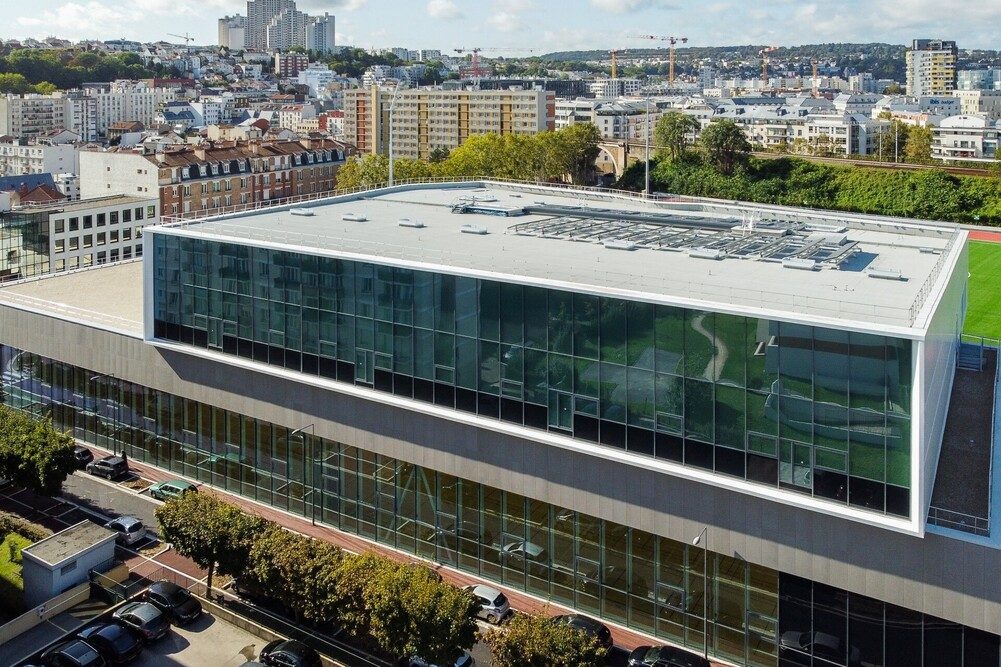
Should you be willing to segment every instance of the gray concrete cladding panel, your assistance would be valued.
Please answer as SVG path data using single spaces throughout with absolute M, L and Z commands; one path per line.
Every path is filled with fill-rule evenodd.
M 994 633 L 1001 633 L 1001 589 L 994 574 L 1001 570 L 1001 551 L 932 534 L 919 538 L 732 491 L 619 462 L 591 456 L 485 428 L 444 419 L 423 412 L 377 402 L 174 351 L 158 349 L 136 339 L 0 305 L 0 342 L 119 378 L 290 427 L 315 422 L 317 432 L 341 442 L 683 541 L 708 525 L 711 550 Z

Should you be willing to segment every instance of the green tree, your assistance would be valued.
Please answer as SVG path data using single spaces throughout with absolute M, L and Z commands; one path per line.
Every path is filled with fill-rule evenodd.
M 66 478 L 76 467 L 73 454 L 74 442 L 72 437 L 55 429 L 49 419 L 38 418 L 0 404 L 0 476 L 41 494 L 51 496 L 57 494 Z
M 396 567 L 396 564 L 383 557 L 374 554 L 346 555 L 334 573 L 334 589 L 336 597 L 337 622 L 350 635 L 356 638 L 363 638 L 369 635 L 371 617 L 366 600 L 366 590 L 370 580 L 386 568 Z
M 891 119 L 889 126 L 884 126 L 878 131 L 876 152 L 880 159 L 886 161 L 901 161 L 905 156 L 905 152 L 912 127 L 898 119 Z
M 2 73 L 0 76 L 0 93 L 21 94 L 32 92 L 33 88 L 31 84 L 26 79 L 23 74 L 17 73 Z
M 547 617 L 530 615 L 516 615 L 504 630 L 495 630 L 486 634 L 484 639 L 489 646 L 494 667 L 593 667 L 604 663 L 607 650 L 600 646 L 597 639 L 567 625 L 555 624 Z
M 903 87 L 896 83 L 893 83 L 883 89 L 882 94 L 887 95 L 901 95 L 905 92 Z
M 565 171 L 570 177 L 571 182 L 576 185 L 587 185 L 594 173 L 596 160 L 600 151 L 598 144 L 602 139 L 600 132 L 593 123 L 581 123 L 562 128 L 555 133 L 559 154 L 563 156 L 562 160 Z
M 261 518 L 245 513 L 236 506 L 226 503 L 207 493 L 187 493 L 160 506 L 155 513 L 164 541 L 170 543 L 180 555 L 190 558 L 199 566 L 207 570 L 206 587 L 211 595 L 213 577 L 216 570 L 225 575 L 237 575 L 244 571 L 248 564 L 252 545 L 270 524 Z
M 722 119 L 711 122 L 702 132 L 699 143 L 711 163 L 724 175 L 731 175 L 737 166 L 745 162 L 751 150 L 751 146 L 741 128 L 733 121 L 729 119 Z
M 662 116 L 658 121 L 654 129 L 654 139 L 659 157 L 671 161 L 683 159 L 691 142 L 690 138 L 698 134 L 700 127 L 699 121 L 695 117 L 676 111 L 670 111 Z
M 924 127 L 914 126 L 909 128 L 908 133 L 907 140 L 904 151 L 905 157 L 908 162 L 921 163 L 927 163 L 931 161 L 931 156 L 933 136 L 933 130 L 929 127 Z
M 296 620 L 327 621 L 334 617 L 336 597 L 335 590 L 336 578 L 335 574 L 343 558 L 342 550 L 326 542 L 303 536 L 273 524 L 262 534 L 257 537 L 249 552 L 248 573 L 263 589 L 267 596 L 280 602 L 295 614 Z
M 405 657 L 419 656 L 431 664 L 451 665 L 476 642 L 477 626 L 474 619 L 477 603 L 469 593 L 441 581 L 428 567 L 413 565 L 382 568 L 369 580 L 363 595 L 371 616 L 370 634 L 388 654 Z

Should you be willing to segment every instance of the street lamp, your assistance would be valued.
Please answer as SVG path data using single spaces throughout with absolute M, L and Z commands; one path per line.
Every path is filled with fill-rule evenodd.
M 315 466 L 314 451 L 315 425 L 312 423 L 289 432 L 288 439 L 298 435 L 302 438 L 304 444 L 306 443 L 305 432 L 308 430 L 311 436 L 308 442 L 308 457 L 310 469 L 309 482 L 310 480 L 310 503 L 311 523 L 315 526 L 315 514 L 316 504 L 315 499 L 316 485 Z M 305 463 L 304 465 L 304 477 L 305 475 Z
M 697 546 L 701 543 L 704 548 L 704 584 L 703 607 L 704 629 L 703 637 L 704 641 L 704 657 L 708 660 L 708 618 L 707 611 L 709 566 L 708 559 L 708 526 L 705 526 L 698 536 L 693 539 L 692 544 Z
M 393 128 L 393 119 L 395 106 L 400 89 L 403 82 L 399 80 L 394 89 L 388 114 L 389 134 L 389 165 L 388 184 L 391 188 L 394 184 L 394 151 Z
M 650 194 L 650 130 L 650 100 L 647 96 L 646 101 L 645 139 L 645 181 L 644 196 L 649 198 Z

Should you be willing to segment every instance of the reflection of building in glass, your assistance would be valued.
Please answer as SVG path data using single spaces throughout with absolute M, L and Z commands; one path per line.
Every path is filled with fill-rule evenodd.
M 898 641 L 924 657 L 905 664 L 998 664 L 1001 621 L 984 612 L 998 602 L 973 573 L 1001 567 L 1001 551 L 923 533 L 965 293 L 965 232 L 783 210 L 764 213 L 715 204 L 655 205 L 553 189 L 491 184 L 417 187 L 148 229 L 144 263 L 108 267 L 0 289 L 0 363 L 5 403 L 50 416 L 77 437 L 174 472 L 624 625 L 746 665 L 894 665 Z M 709 562 L 690 540 L 708 525 Z M 954 571 L 939 567 L 948 550 L 965 550 Z M 23 333 L 41 325 L 52 334 L 43 341 Z M 114 298 L 94 293 L 97 284 L 115 284 Z M 702 636 L 704 601 L 711 635 Z

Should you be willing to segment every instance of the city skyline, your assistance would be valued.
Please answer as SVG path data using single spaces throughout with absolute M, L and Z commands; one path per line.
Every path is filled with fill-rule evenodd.
M 298 0 L 298 9 L 314 14 L 326 11 L 337 16 L 337 43 L 373 49 L 400 46 L 443 50 L 475 46 L 524 48 L 527 55 L 560 50 L 649 47 L 652 43 L 626 37 L 637 32 L 686 35 L 691 46 L 720 46 L 755 43 L 785 45 L 838 42 L 883 42 L 907 44 L 915 37 L 939 37 L 957 40 L 962 48 L 998 48 L 992 27 L 1001 19 L 1001 5 L 964 0 L 956 0 L 944 14 L 941 4 L 925 0 L 846 0 L 835 3 L 795 3 L 784 0 L 764 0 L 749 7 L 730 0 L 721 0 L 707 4 L 658 0 L 574 0 L 558 3 L 566 8 L 555 18 L 547 10 L 554 6 L 538 0 L 432 0 L 415 2 L 402 0 Z M 141 41 L 181 41 L 171 35 L 190 33 L 198 44 L 215 44 L 217 19 L 226 14 L 245 13 L 247 3 L 236 0 L 135 0 L 124 5 L 106 0 L 40 0 L 30 6 L 0 8 L 0 38 L 133 39 Z

